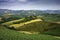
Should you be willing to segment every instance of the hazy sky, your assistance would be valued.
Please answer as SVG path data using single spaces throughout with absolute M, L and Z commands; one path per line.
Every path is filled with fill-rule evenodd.
M 0 0 L 0 9 L 5 9 L 18 10 L 60 10 L 60 0 Z

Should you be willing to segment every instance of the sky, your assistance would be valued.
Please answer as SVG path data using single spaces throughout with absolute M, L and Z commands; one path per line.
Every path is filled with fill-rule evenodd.
M 4 9 L 17 10 L 60 10 L 60 0 L 0 0 L 0 9 Z

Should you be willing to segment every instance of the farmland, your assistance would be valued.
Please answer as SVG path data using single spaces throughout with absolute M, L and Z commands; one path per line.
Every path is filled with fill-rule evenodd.
M 23 13 L 23 14 L 19 14 L 19 13 L 15 14 L 14 13 L 6 13 L 6 14 L 2 14 L 2 15 L 0 15 L 0 40 L 60 40 L 60 14 L 38 13 L 37 14 L 33 14 L 34 12 L 36 12 L 36 11 L 33 11 L 33 13 L 31 15 L 29 14 L 31 12 L 27 13 L 28 11 Z M 26 14 L 25 13 L 26 13 Z M 26 14 L 27 14 L 27 15 Z

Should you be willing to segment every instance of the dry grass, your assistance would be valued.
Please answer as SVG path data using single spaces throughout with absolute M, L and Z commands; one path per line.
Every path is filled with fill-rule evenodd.
M 34 32 L 22 31 L 18 31 L 18 32 L 26 34 L 39 34 L 39 32 Z
M 18 28 L 24 25 L 25 25 L 36 22 L 41 21 L 43 20 L 40 19 L 37 19 L 33 20 L 26 22 L 18 24 L 15 24 L 9 26 L 11 27 Z
M 25 19 L 26 18 L 21 18 L 23 19 L 15 20 L 3 23 L 3 25 L 10 25 L 14 23 L 15 22 L 21 21 Z

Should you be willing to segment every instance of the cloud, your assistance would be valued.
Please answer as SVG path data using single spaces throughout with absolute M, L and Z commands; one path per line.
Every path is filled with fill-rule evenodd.
M 1 8 L 14 9 L 60 9 L 60 0 L 0 0 L 0 8 Z
M 0 0 L 0 3 L 8 2 L 8 0 Z
M 19 0 L 17 1 L 23 2 L 27 2 L 29 0 Z

